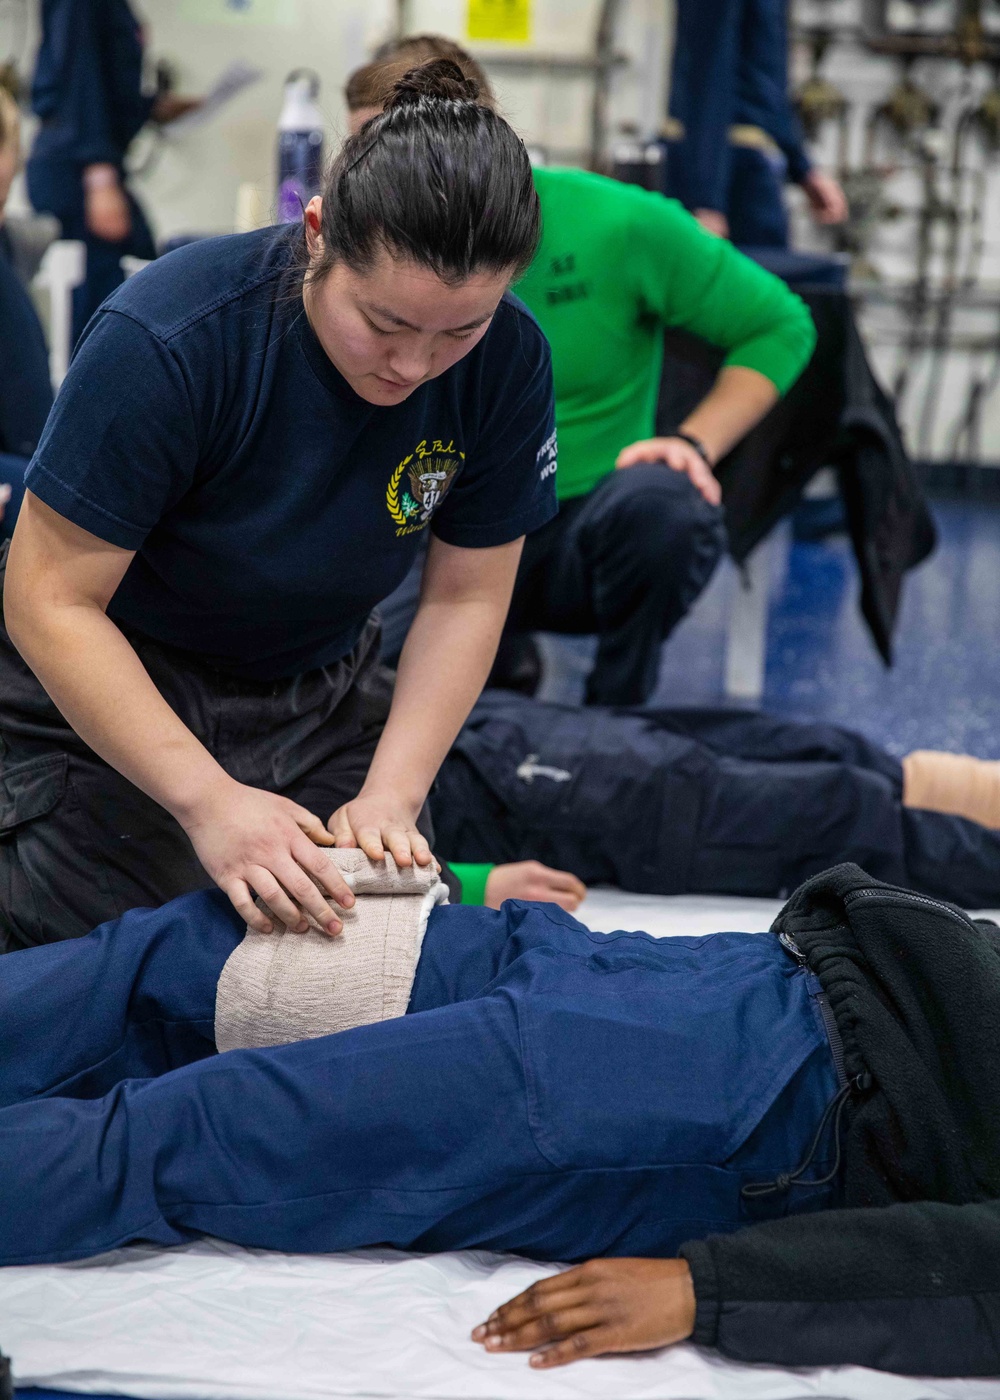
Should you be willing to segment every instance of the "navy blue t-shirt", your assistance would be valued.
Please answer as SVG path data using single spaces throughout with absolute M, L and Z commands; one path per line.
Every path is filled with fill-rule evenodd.
M 213 665 L 237 675 L 270 680 L 330 663 L 352 649 L 370 612 L 404 578 L 428 525 L 444 542 L 465 548 L 510 543 L 554 516 L 554 405 L 548 345 L 532 316 L 515 298 L 504 297 L 486 334 L 466 357 L 397 406 L 375 407 L 356 395 L 326 356 L 308 323 L 291 269 L 293 232 L 287 228 L 205 241 L 179 250 L 151 265 L 112 296 L 88 325 L 27 474 L 29 490 L 61 515 L 105 541 L 137 552 L 108 608 L 109 617 L 158 641 L 198 653 Z

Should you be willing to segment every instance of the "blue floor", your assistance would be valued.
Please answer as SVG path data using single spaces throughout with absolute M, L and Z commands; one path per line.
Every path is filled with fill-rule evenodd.
M 860 730 L 899 756 L 917 747 L 942 748 L 1000 760 L 1000 506 L 987 502 L 955 499 L 932 502 L 941 537 L 936 554 L 907 578 L 896 634 L 894 667 L 885 669 L 857 608 L 858 577 L 850 545 L 842 535 L 818 544 L 792 544 L 788 525 L 781 526 L 773 551 L 764 708 L 789 715 L 826 719 Z M 665 645 L 653 704 L 723 704 L 723 664 L 729 608 L 739 579 L 727 560 L 693 610 Z M 560 674 L 546 685 L 546 699 L 579 699 L 589 643 L 559 641 Z

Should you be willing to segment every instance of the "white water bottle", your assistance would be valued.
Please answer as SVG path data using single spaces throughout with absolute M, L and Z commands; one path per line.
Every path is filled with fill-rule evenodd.
M 320 192 L 322 183 L 324 134 L 322 114 L 318 106 L 319 78 L 313 70 L 297 69 L 288 75 L 284 89 L 284 100 L 278 124 L 277 218 L 280 223 L 300 221 L 304 207 L 313 196 Z

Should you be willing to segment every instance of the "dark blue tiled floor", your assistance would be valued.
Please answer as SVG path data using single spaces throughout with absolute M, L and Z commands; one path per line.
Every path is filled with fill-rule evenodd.
M 780 531 L 773 550 L 764 708 L 788 714 L 829 719 L 861 730 L 899 755 L 917 747 L 937 747 L 1000 759 L 1000 506 L 980 501 L 950 500 L 933 503 L 942 538 L 934 556 L 908 577 L 896 634 L 895 665 L 887 671 L 875 649 L 857 607 L 858 578 L 850 546 L 844 537 L 809 545 L 791 544 L 787 525 Z M 665 647 L 654 704 L 719 704 L 723 698 L 723 666 L 727 622 L 737 579 L 735 570 L 727 564 Z M 571 665 L 549 689 L 549 698 L 579 698 L 586 643 L 560 644 L 560 656 Z

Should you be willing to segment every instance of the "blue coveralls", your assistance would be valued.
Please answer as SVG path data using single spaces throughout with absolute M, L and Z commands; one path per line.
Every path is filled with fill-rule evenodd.
M 501 911 L 448 906 L 432 914 L 406 1017 L 273 1049 L 214 1053 L 213 1024 L 217 978 L 244 929 L 221 892 L 200 892 L 151 911 L 134 911 L 79 940 L 13 953 L 0 959 L 0 1264 L 73 1259 L 141 1239 L 168 1246 L 205 1233 L 250 1246 L 309 1252 L 338 1251 L 379 1243 L 420 1250 L 491 1248 L 568 1261 L 594 1255 L 671 1255 L 683 1241 L 761 1218 L 831 1205 L 836 1186 L 805 1187 L 744 1201 L 740 1187 L 791 1170 L 802 1160 L 838 1087 L 838 1073 L 816 1001 L 817 983 L 771 935 L 732 934 L 659 940 L 640 933 L 594 934 L 553 906 L 508 902 Z M 822 1175 L 834 1150 L 829 1129 L 807 1176 Z
M 74 293 L 74 340 L 78 337 L 90 316 L 123 279 L 119 261 L 125 253 L 147 259 L 155 257 L 154 241 L 142 210 L 132 195 L 128 194 L 133 225 L 127 239 L 113 243 L 94 237 L 85 226 L 83 168 L 94 163 L 109 163 L 122 172 L 127 148 L 149 117 L 154 99 L 142 93 L 142 31 L 126 0 L 42 0 L 42 36 L 32 87 L 32 105 L 41 122 L 27 165 L 28 193 L 36 210 L 52 213 L 61 221 L 63 237 L 85 242 L 88 266 L 85 281 Z
M 24 473 L 36 446 L 53 400 L 44 335 L 31 301 L 10 260 L 7 241 L 0 229 L 0 483 L 13 487 L 11 499 L 0 522 L 0 542 L 12 532 L 24 491 Z
M 670 112 L 684 126 L 684 138 L 670 145 L 667 172 L 668 193 L 681 200 L 689 209 L 710 208 L 727 214 L 732 241 L 745 247 L 788 247 L 789 227 L 783 192 L 784 181 L 801 182 L 812 167 L 789 95 L 787 0 L 677 0 Z M 740 125 L 756 127 L 768 135 L 781 155 L 730 144 L 729 128 Z

